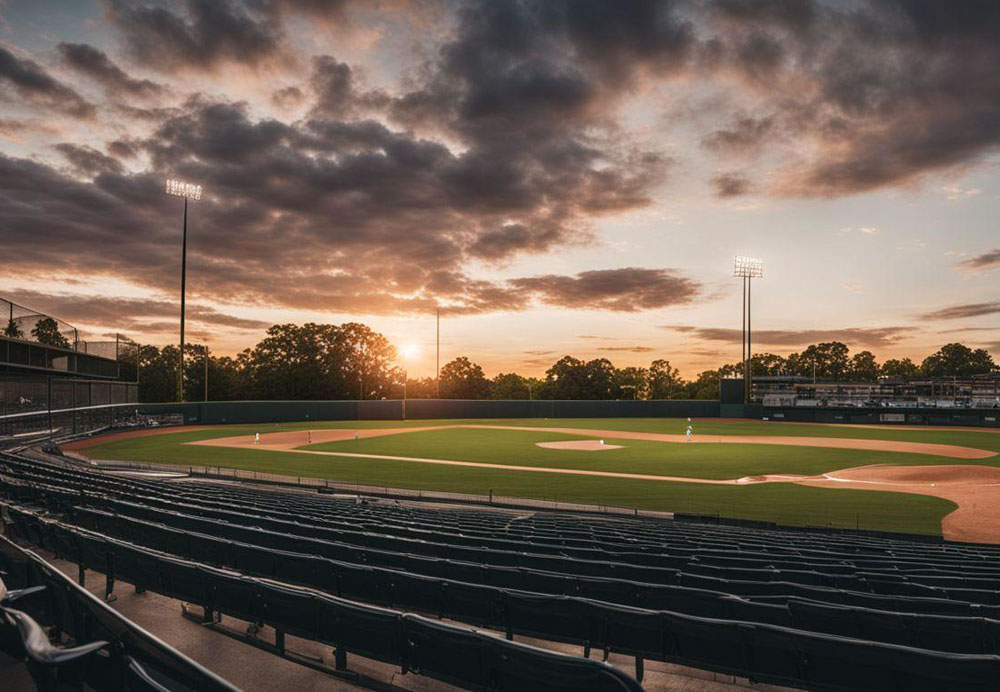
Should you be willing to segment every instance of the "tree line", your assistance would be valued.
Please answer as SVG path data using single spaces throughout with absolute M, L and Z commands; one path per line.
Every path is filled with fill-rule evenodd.
M 205 380 L 207 363 L 208 400 L 328 400 L 402 398 L 404 372 L 396 363 L 397 351 L 386 337 L 359 323 L 334 324 L 274 325 L 257 345 L 233 357 L 213 355 L 201 344 L 185 344 L 185 401 L 205 400 Z M 743 376 L 741 362 L 702 371 L 689 381 L 665 358 L 654 359 L 648 367 L 617 367 L 605 357 L 586 361 L 567 355 L 556 361 L 541 377 L 530 377 L 511 372 L 488 378 L 482 367 L 463 355 L 441 366 L 439 382 L 432 377 L 406 379 L 407 398 L 504 399 L 718 399 L 721 378 Z M 847 345 L 834 341 L 812 345 L 786 357 L 768 353 L 754 354 L 751 367 L 754 376 L 798 375 L 824 381 L 874 382 L 881 378 L 964 377 L 996 371 L 997 366 L 988 352 L 958 343 L 946 344 L 918 364 L 908 358 L 879 361 L 867 350 L 851 354 Z M 176 401 L 177 385 L 178 347 L 145 345 L 139 348 L 140 401 Z

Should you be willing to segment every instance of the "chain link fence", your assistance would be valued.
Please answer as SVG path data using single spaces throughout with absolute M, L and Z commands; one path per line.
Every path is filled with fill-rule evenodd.
M 138 344 L 127 337 L 116 333 L 102 339 L 87 337 L 75 326 L 58 318 L 0 298 L 0 336 L 78 352 L 127 363 L 136 361 L 138 357 Z

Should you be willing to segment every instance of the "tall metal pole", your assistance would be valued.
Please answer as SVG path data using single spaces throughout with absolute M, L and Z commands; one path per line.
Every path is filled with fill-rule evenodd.
M 748 277 L 747 282 L 747 364 L 746 368 L 747 374 L 747 403 L 749 403 L 752 397 L 752 324 L 751 320 L 752 310 L 751 290 L 752 284 L 752 278 Z
M 204 361 L 204 401 L 208 403 L 209 397 L 208 398 L 209 387 L 209 350 L 206 344 L 205 348 Z
M 436 397 L 440 400 L 440 309 L 438 308 L 436 312 Z
M 404 368 L 403 375 L 403 389 L 402 412 L 402 418 L 405 422 L 406 418 L 406 405 L 407 391 L 406 387 L 407 383 L 407 372 Z
M 744 381 L 744 403 L 747 403 L 746 366 L 747 336 L 747 286 L 748 278 L 744 275 L 743 282 L 742 312 L 741 355 L 742 372 Z
M 183 381 L 184 359 L 184 348 L 186 284 L 186 255 L 187 233 L 187 216 L 188 200 L 186 196 L 184 200 L 183 223 L 182 254 L 181 283 L 181 303 L 180 326 L 180 347 L 178 377 L 177 385 L 178 389 L 178 402 L 184 402 Z

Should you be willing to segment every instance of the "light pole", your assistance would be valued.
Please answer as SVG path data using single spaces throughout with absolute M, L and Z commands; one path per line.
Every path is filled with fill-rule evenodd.
M 166 182 L 165 193 L 170 195 L 184 198 L 182 246 L 181 283 L 180 339 L 180 348 L 177 386 L 178 390 L 178 401 L 183 402 L 184 398 L 183 387 L 184 347 L 185 312 L 186 286 L 186 257 L 187 235 L 187 217 L 188 199 L 196 201 L 201 200 L 202 186 L 188 183 L 169 178 Z
M 407 366 L 407 362 L 412 360 L 419 354 L 419 347 L 413 344 L 402 347 L 401 352 L 403 367 L 403 389 L 402 412 L 402 419 L 406 421 L 407 380 L 408 378 Z
M 736 256 L 734 262 L 734 276 L 743 278 L 743 314 L 742 333 L 743 355 L 744 403 L 749 403 L 752 389 L 752 378 L 751 367 L 752 360 L 751 297 L 751 282 L 753 278 L 759 278 L 763 276 L 763 259 L 743 256 Z

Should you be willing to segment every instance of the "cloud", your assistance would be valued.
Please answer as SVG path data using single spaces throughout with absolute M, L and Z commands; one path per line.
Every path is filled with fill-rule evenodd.
M 124 169 L 121 163 L 115 158 L 104 154 L 88 146 L 81 146 L 68 143 L 59 143 L 53 147 L 62 154 L 76 171 L 89 179 L 104 172 L 121 174 Z
M 95 107 L 72 89 L 53 78 L 40 66 L 31 60 L 19 58 L 0 44 L 0 93 L 11 89 L 26 101 L 37 106 L 58 111 L 77 118 L 92 118 L 96 111 Z
M 800 346 L 829 341 L 840 341 L 854 346 L 873 347 L 886 347 L 908 338 L 911 328 L 903 327 L 884 327 L 880 328 L 851 328 L 820 330 L 815 329 L 799 330 L 754 330 L 751 335 L 755 344 L 770 346 Z M 705 328 L 681 325 L 668 325 L 663 328 L 690 335 L 701 340 L 734 343 L 742 339 L 742 330 L 722 328 Z
M 967 270 L 978 271 L 995 269 L 1000 266 L 1000 248 L 998 248 L 972 257 L 959 262 L 957 266 Z
M 963 188 L 959 185 L 954 183 L 943 186 L 942 189 L 949 200 L 955 201 L 967 197 L 976 196 L 982 193 L 981 188 Z
M 864 235 L 874 235 L 878 232 L 878 228 L 873 226 L 861 226 L 859 227 L 843 227 L 838 231 L 838 235 L 846 235 L 856 233 Z
M 164 92 L 164 87 L 150 80 L 134 78 L 112 62 L 104 52 L 88 44 L 73 44 L 64 42 L 59 44 L 58 49 L 64 61 L 73 69 L 88 76 L 104 86 L 108 93 L 113 95 L 146 96 L 155 96 Z
M 710 181 L 714 188 L 716 196 L 723 198 L 728 198 L 740 196 L 747 194 L 753 189 L 753 185 L 747 177 L 739 173 L 731 172 L 716 174 Z
M 1000 313 L 1000 301 L 995 302 L 979 303 L 957 305 L 944 308 L 921 315 L 921 319 L 928 320 L 948 320 L 982 316 L 992 314 Z
M 715 153 L 724 155 L 741 154 L 757 149 L 763 142 L 773 127 L 774 121 L 772 117 L 755 118 L 751 117 L 744 117 L 735 120 L 726 128 L 717 129 L 702 139 L 702 145 Z
M 136 330 L 145 333 L 165 333 L 176 332 L 179 328 L 179 304 L 176 300 L 156 299 L 132 299 L 86 295 L 52 294 L 29 290 L 16 290 L 3 293 L 5 298 L 71 323 L 105 326 L 119 330 Z M 271 323 L 258 320 L 243 318 L 221 312 L 212 307 L 199 305 L 187 305 L 187 318 L 189 322 L 198 325 L 253 331 L 265 330 Z M 154 321 L 163 318 L 171 318 L 166 321 Z
M 276 56 L 280 51 L 282 36 L 280 27 L 272 13 L 259 3 L 242 3 L 229 0 L 186 0 L 182 6 L 171 4 L 166 7 L 132 3 L 125 0 L 106 0 L 109 18 L 116 27 L 129 52 L 139 63 L 154 69 L 189 68 L 210 69 L 223 62 L 232 61 L 254 67 Z
M 541 302 L 551 305 L 570 308 L 630 312 L 660 308 L 690 303 L 699 295 L 701 287 L 698 283 L 671 270 L 634 268 L 584 271 L 574 276 L 548 275 L 515 279 L 508 282 L 513 287 L 530 295 Z
M 614 352 L 643 353 L 650 353 L 658 350 L 651 347 L 643 346 L 623 346 L 621 347 L 603 347 L 598 349 L 598 351 L 607 352 Z

